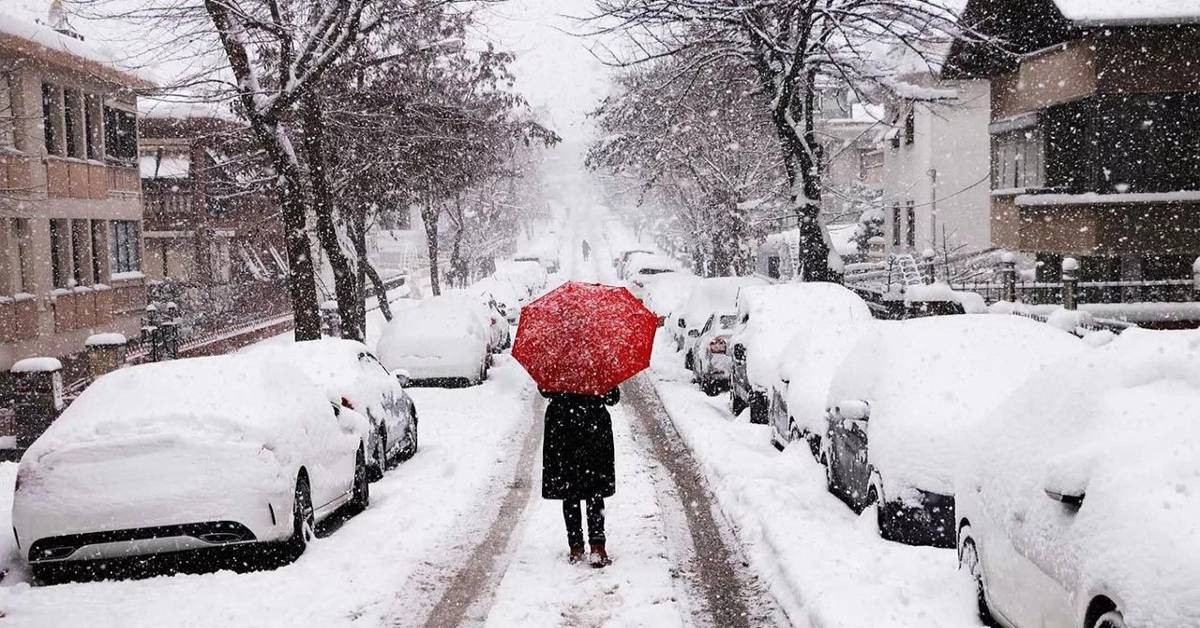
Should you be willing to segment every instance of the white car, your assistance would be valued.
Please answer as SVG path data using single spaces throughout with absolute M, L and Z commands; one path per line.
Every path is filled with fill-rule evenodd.
M 633 256 L 625 266 L 625 278 L 629 285 L 629 290 L 640 300 L 645 300 L 648 291 L 647 286 L 659 275 L 682 272 L 683 267 L 677 260 L 663 255 L 642 255 Z
M 701 279 L 688 272 L 673 272 L 654 276 L 647 279 L 645 283 L 646 291 L 644 305 L 658 316 L 661 324 L 671 312 L 680 308 L 695 284 Z
M 693 372 L 693 376 L 703 392 L 713 397 L 729 387 L 732 371 L 732 359 L 729 352 L 729 342 L 737 320 L 736 312 L 718 312 L 710 315 L 702 328 L 688 333 L 696 335 L 688 339 L 692 342 L 691 352 L 692 358 L 686 366 Z
M 409 375 L 404 371 L 389 372 L 364 344 L 356 341 L 333 338 L 324 338 L 319 340 L 265 345 L 252 349 L 247 355 L 273 358 L 297 366 L 315 382 L 324 387 L 328 398 L 331 402 L 365 415 L 372 425 L 367 448 L 371 479 L 377 481 L 392 464 L 411 458 L 419 448 L 418 419 L 415 404 L 404 389 Z
M 650 255 L 654 252 L 644 249 L 635 249 L 622 250 L 614 259 L 614 267 L 618 277 L 624 277 L 625 266 L 632 257 L 639 255 Z
M 466 290 L 490 301 L 494 301 L 497 310 L 512 326 L 518 323 L 521 305 L 525 302 L 513 285 L 511 281 L 491 275 L 469 286 Z M 525 292 L 524 287 L 520 291 Z
M 872 316 L 867 305 L 857 294 L 838 284 L 815 282 L 748 286 L 738 293 L 736 326 L 729 342 L 732 359 L 731 392 L 731 409 L 735 415 L 749 407 L 753 423 L 764 424 L 768 422 L 769 405 L 768 388 L 777 378 L 783 359 L 782 353 L 788 342 L 797 331 L 805 328 L 843 322 L 871 320 Z
M 101 377 L 78 397 L 25 453 L 19 465 L 13 503 L 13 525 L 18 547 L 40 581 L 96 561 L 132 558 L 171 552 L 281 543 L 296 555 L 304 550 L 314 525 L 344 505 L 365 508 L 370 498 L 366 452 L 369 424 L 362 414 L 331 405 L 319 385 L 289 363 L 243 354 L 169 361 L 125 368 Z
M 1086 358 L 1063 361 L 1041 371 L 998 406 L 967 448 L 967 467 L 958 484 L 957 524 L 961 571 L 975 580 L 981 614 L 1011 628 L 1171 628 L 1200 625 L 1200 528 L 1200 422 L 1200 334 L 1130 330 Z
M 547 273 L 557 273 L 560 266 L 558 256 L 543 252 L 527 252 L 525 253 L 519 253 L 513 257 L 513 261 L 520 262 L 534 262 L 539 264 L 544 268 Z
M 377 354 L 384 366 L 390 370 L 402 369 L 408 373 L 412 382 L 439 385 L 477 385 L 486 379 L 490 355 L 489 331 L 484 328 L 477 314 L 455 297 L 432 297 L 412 307 L 400 310 L 386 326 L 378 343 Z
M 487 332 L 489 351 L 494 354 L 499 353 L 511 344 L 511 330 L 510 325 L 506 317 L 500 314 L 498 305 L 492 299 L 485 300 L 471 292 L 454 290 L 445 292 L 441 298 L 456 299 L 467 309 L 471 311 Z
M 901 321 L 879 321 L 858 342 L 840 365 L 827 394 L 828 421 L 820 452 L 826 464 L 828 490 L 857 512 L 877 504 L 877 523 L 883 538 L 915 545 L 954 547 L 955 480 L 963 465 L 964 443 L 972 432 L 983 427 L 995 406 L 1046 365 L 1071 357 L 1084 361 L 1087 347 L 1074 335 L 1025 317 L 981 314 L 931 317 Z
M 529 261 L 521 261 L 505 260 L 496 262 L 496 268 L 495 277 L 509 281 L 516 287 L 523 303 L 528 301 L 545 288 L 548 282 L 548 275 L 540 263 Z
M 692 360 L 700 330 L 714 314 L 722 315 L 731 313 L 735 310 L 738 294 L 743 287 L 766 285 L 766 280 L 754 277 L 720 277 L 702 279 L 693 284 L 692 288 L 682 306 L 672 313 L 669 330 L 676 342 L 676 350 L 684 352 L 684 367 L 692 369 Z

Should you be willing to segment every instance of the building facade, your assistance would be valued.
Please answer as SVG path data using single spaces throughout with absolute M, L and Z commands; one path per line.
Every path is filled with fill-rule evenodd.
M 886 105 L 891 128 L 879 138 L 877 158 L 884 252 L 921 254 L 930 249 L 939 254 L 971 254 L 992 248 L 988 184 L 989 146 L 987 131 L 989 119 L 989 86 L 985 80 L 937 81 L 927 74 L 900 78 L 914 95 L 910 98 L 894 97 Z
M 137 166 L 137 89 L 152 87 L 141 79 L 120 70 L 75 35 L 11 17 L 0 25 L 0 373 L 7 371 L 16 360 L 32 356 L 68 357 L 83 351 L 85 338 L 97 332 L 120 332 L 132 338 L 138 335 L 146 297 L 142 267 L 142 203 Z
M 1071 0 L 971 0 L 962 20 L 1007 43 L 1008 52 L 967 40 L 956 42 L 943 74 L 951 78 L 984 78 L 991 82 L 991 224 L 995 243 L 1003 248 L 1037 255 L 1040 280 L 1055 280 L 1064 255 L 1079 258 L 1081 280 L 1105 282 L 1187 279 L 1200 249 L 1200 112 L 1200 13 L 1191 2 L 1163 3 L 1141 7 L 1117 3 L 1083 3 Z

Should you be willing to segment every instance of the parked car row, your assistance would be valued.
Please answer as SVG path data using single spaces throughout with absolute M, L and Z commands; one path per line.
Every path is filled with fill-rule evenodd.
M 18 470 L 13 503 L 13 527 L 18 546 L 37 580 L 51 580 L 104 562 L 134 560 L 151 555 L 187 551 L 225 551 L 267 547 L 289 557 L 303 553 L 315 525 L 341 509 L 362 510 L 370 503 L 369 482 L 395 463 L 413 455 L 418 447 L 417 410 L 405 391 L 406 373 L 389 371 L 359 342 L 332 339 L 281 345 L 235 355 L 185 359 L 135 366 L 105 375 L 84 391 L 23 455 Z
M 1131 330 L 1099 349 L 1055 327 L 1017 316 L 974 314 L 891 321 L 874 320 L 856 294 L 829 284 L 758 285 L 746 278 L 735 280 L 697 279 L 687 300 L 666 319 L 671 341 L 705 393 L 718 394 L 726 377 L 735 414 L 749 407 L 752 422 L 769 422 L 771 442 L 780 448 L 799 444 L 823 466 L 828 490 L 856 513 L 870 512 L 883 538 L 903 543 L 956 549 L 962 573 L 975 583 L 981 620 L 1009 627 L 1106 628 L 1200 626 L 1200 574 L 1190 558 L 1200 554 L 1200 537 L 1193 522 L 1200 516 L 1200 430 L 1193 419 L 1200 411 L 1200 333 Z

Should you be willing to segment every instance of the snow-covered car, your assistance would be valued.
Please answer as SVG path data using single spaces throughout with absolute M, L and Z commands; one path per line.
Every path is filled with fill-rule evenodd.
M 517 289 L 522 302 L 526 302 L 546 287 L 548 280 L 548 274 L 539 262 L 504 260 L 496 262 L 496 277 L 509 281 Z
M 477 385 L 486 379 L 490 355 L 488 330 L 484 328 L 477 314 L 455 297 L 432 297 L 414 306 L 400 310 L 386 326 L 378 342 L 377 355 L 385 367 L 390 370 L 402 369 L 407 372 L 413 384 L 450 385 Z
M 505 316 L 501 314 L 499 306 L 491 299 L 486 300 L 468 291 L 452 290 L 442 294 L 443 298 L 458 300 L 462 306 L 471 311 L 487 332 L 488 344 L 489 351 L 494 354 L 499 353 L 511 345 L 511 330 L 509 322 Z
M 648 285 L 652 283 L 662 275 L 670 273 L 678 273 L 684 270 L 682 266 L 677 260 L 664 255 L 637 255 L 625 266 L 626 270 L 625 277 L 629 285 L 630 291 L 638 298 L 644 301 L 648 293 Z
M 647 308 L 659 316 L 660 322 L 664 321 L 671 312 L 680 308 L 692 290 L 693 285 L 701 279 L 688 272 L 676 272 L 663 274 L 648 278 L 646 282 L 646 292 L 644 304 Z
M 1073 356 L 1078 358 L 1087 347 L 1075 336 L 1028 318 L 999 315 L 962 315 L 878 322 L 858 342 L 839 367 L 827 394 L 828 421 L 821 451 L 827 470 L 828 490 L 857 512 L 878 504 L 878 526 L 884 538 L 904 543 L 954 547 L 955 477 L 961 471 L 966 437 L 983 426 L 994 407 L 1044 366 Z
M 513 257 L 513 261 L 520 262 L 534 262 L 539 264 L 544 268 L 547 273 L 558 273 L 560 266 L 558 256 L 542 251 L 537 252 L 531 252 L 519 253 Z
M 367 449 L 371 480 L 378 480 L 392 464 L 411 458 L 418 449 L 418 420 L 415 404 L 404 389 L 409 375 L 403 371 L 390 373 L 362 342 L 333 338 L 324 338 L 319 340 L 278 344 L 267 344 L 249 351 L 248 355 L 272 358 L 299 368 L 312 380 L 323 387 L 330 401 L 365 415 L 371 424 Z
M 489 276 L 471 285 L 467 290 L 486 299 L 490 302 L 494 301 L 496 310 L 513 326 L 517 323 L 521 306 L 523 302 L 512 282 L 506 279 L 494 276 Z
M 713 315 L 721 316 L 735 313 L 738 294 L 743 287 L 766 285 L 766 280 L 754 277 L 718 277 L 703 279 L 695 283 L 682 306 L 673 311 L 668 321 L 669 325 L 668 329 L 676 343 L 676 351 L 683 351 L 685 368 L 692 368 L 693 353 L 698 345 L 700 330 Z
M 1082 360 L 1067 360 L 1048 367 L 1008 396 L 973 437 L 957 489 L 958 544 L 961 570 L 975 580 L 981 614 L 1013 628 L 1168 628 L 1200 625 L 1200 535 L 1196 528 L 1200 515 L 1200 422 L 1200 336 L 1195 332 L 1158 332 L 1130 330 Z
M 789 339 L 800 329 L 822 325 L 860 320 L 870 320 L 872 316 L 866 303 L 855 293 L 840 285 L 830 283 L 810 282 L 744 287 L 738 294 L 736 311 L 737 319 L 728 349 L 732 358 L 730 391 L 732 411 L 735 415 L 750 407 L 752 423 L 767 424 L 769 407 L 768 386 L 777 379 L 783 351 Z
M 701 329 L 696 331 L 695 345 L 692 349 L 692 357 L 687 366 L 693 373 L 693 377 L 703 391 L 711 397 L 728 388 L 732 372 L 732 361 L 728 350 L 730 337 L 737 321 L 736 313 L 712 313 Z
M 97 379 L 26 451 L 19 464 L 13 502 L 13 525 L 18 546 L 38 579 L 53 579 L 70 569 L 103 561 L 190 550 L 228 549 L 240 546 L 281 543 L 292 554 L 302 553 L 316 524 L 344 505 L 364 509 L 370 499 L 366 450 L 370 424 L 361 414 L 329 403 L 321 387 L 293 365 L 267 357 L 232 355 L 167 361 L 121 369 Z
M 614 267 L 618 277 L 624 277 L 625 266 L 634 255 L 653 255 L 652 251 L 644 249 L 635 248 L 620 251 L 614 259 Z
M 801 328 L 790 340 L 783 352 L 778 377 L 770 386 L 768 416 L 771 443 L 781 449 L 793 442 L 802 441 L 807 443 L 814 458 L 818 459 L 822 440 L 827 428 L 826 405 L 830 385 L 841 363 L 861 338 L 871 330 L 876 321 L 870 320 L 858 320 Z

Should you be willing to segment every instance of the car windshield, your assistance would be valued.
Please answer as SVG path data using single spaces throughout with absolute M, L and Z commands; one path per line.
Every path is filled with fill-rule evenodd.
M 638 274 L 643 275 L 654 275 L 667 273 L 674 271 L 668 268 L 643 268 L 638 271 Z

